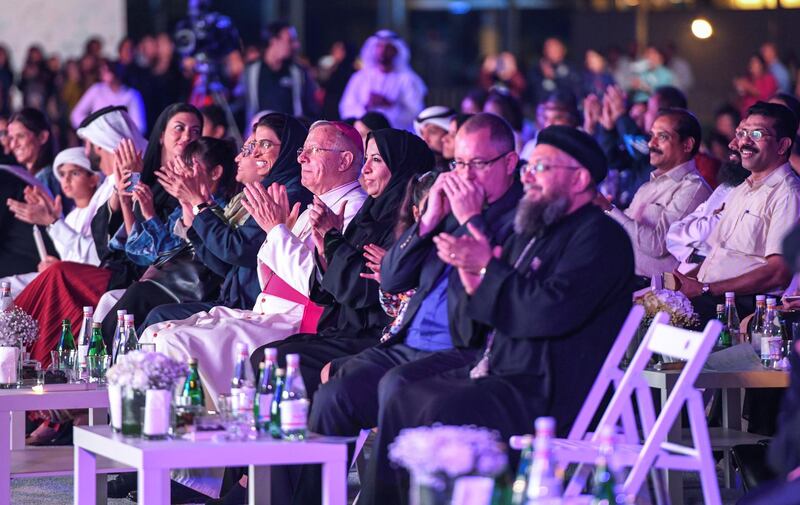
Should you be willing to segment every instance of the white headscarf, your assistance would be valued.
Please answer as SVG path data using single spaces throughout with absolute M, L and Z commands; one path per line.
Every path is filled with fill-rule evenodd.
M 394 61 L 393 70 L 398 71 L 403 71 L 409 69 L 410 55 L 410 51 L 404 40 L 398 35 L 390 30 L 383 29 L 377 32 L 368 38 L 362 47 L 360 54 L 360 58 L 364 68 L 379 68 L 375 47 L 379 41 L 389 41 L 397 50 L 397 54 Z
M 89 141 L 107 151 L 114 151 L 122 139 L 131 139 L 137 151 L 142 152 L 146 149 L 147 143 L 136 125 L 123 107 L 110 107 L 96 112 L 86 118 L 77 132 L 78 137 Z
M 63 183 L 62 178 L 58 169 L 62 164 L 71 164 L 79 167 L 92 174 L 99 174 L 102 182 L 103 175 L 92 170 L 90 161 L 85 154 L 84 148 L 80 147 L 76 147 L 63 150 L 56 155 L 53 165 L 53 170 L 56 177 L 60 183 Z

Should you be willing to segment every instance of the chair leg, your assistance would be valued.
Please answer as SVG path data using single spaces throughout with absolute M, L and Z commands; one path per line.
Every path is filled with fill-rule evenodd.
M 705 505 L 721 505 L 721 498 L 715 463 L 711 447 L 702 400 L 699 392 L 695 391 L 687 400 L 687 407 L 694 448 L 698 452 L 701 464 L 700 477 Z

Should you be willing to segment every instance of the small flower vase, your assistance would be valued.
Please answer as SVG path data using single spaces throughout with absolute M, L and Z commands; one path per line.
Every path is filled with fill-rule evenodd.
M 170 422 L 172 391 L 168 390 L 153 390 L 146 390 L 143 420 L 144 422 L 142 431 L 145 438 L 152 439 L 162 439 L 166 437 L 170 427 Z
M 452 500 L 453 490 L 453 480 L 445 478 L 444 480 L 433 478 L 420 478 L 412 473 L 409 499 L 409 505 L 450 505 Z
M 143 420 L 142 416 L 144 412 L 145 404 L 145 392 L 140 390 L 129 387 L 124 387 L 122 394 L 122 434 L 128 436 L 141 436 Z
M 107 390 L 109 399 L 109 405 L 110 423 L 113 431 L 118 432 L 122 432 L 123 404 L 123 394 L 122 396 L 123 389 L 121 385 L 112 384 L 108 386 Z
M 16 388 L 20 363 L 19 360 L 19 347 L 14 344 L 9 346 L 0 346 L 0 388 L 6 389 L 11 388 Z

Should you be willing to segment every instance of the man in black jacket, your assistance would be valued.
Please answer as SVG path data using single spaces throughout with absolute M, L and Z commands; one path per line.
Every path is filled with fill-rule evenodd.
M 590 203 L 596 186 L 606 175 L 606 161 L 597 143 L 585 133 L 566 126 L 551 126 L 542 131 L 529 162 L 521 170 L 526 193 L 515 214 L 515 234 L 499 249 L 477 228 L 469 225 L 469 234 L 458 237 L 444 233 L 435 238 L 438 256 L 455 269 L 468 295 L 465 311 L 472 321 L 490 328 L 482 354 L 475 364 L 408 384 L 381 397 L 381 413 L 377 439 L 363 483 L 360 504 L 398 504 L 403 491 L 398 487 L 395 473 L 388 464 L 387 449 L 401 429 L 438 423 L 462 425 L 471 424 L 497 429 L 504 438 L 516 433 L 530 432 L 535 418 L 545 415 L 555 416 L 559 434 L 566 434 L 590 388 L 630 308 L 634 283 L 634 262 L 632 246 L 623 229 Z
M 360 429 L 380 425 L 380 398 L 409 383 L 449 370 L 463 367 L 473 362 L 486 334 L 466 316 L 467 297 L 456 270 L 438 258 L 433 238 L 443 231 L 457 237 L 467 233 L 467 224 L 481 231 L 499 245 L 513 232 L 513 214 L 523 190 L 515 177 L 518 158 L 515 152 L 513 131 L 506 121 L 496 115 L 481 113 L 466 121 L 455 138 L 454 171 L 440 174 L 430 191 L 426 210 L 419 222 L 408 229 L 387 252 L 381 267 L 381 289 L 391 293 L 398 293 L 417 288 L 405 311 L 404 322 L 388 341 L 346 359 L 329 382 L 321 386 L 314 397 L 309 422 L 310 431 L 331 435 L 357 435 Z M 293 502 L 307 504 L 319 501 L 319 478 L 309 467 L 301 478 L 302 484 Z

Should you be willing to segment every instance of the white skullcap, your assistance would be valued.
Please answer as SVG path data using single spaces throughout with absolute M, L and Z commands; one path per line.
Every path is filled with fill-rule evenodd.
M 61 176 L 58 170 L 59 167 L 64 164 L 71 164 L 82 168 L 92 174 L 97 174 L 99 173 L 92 170 L 90 161 L 85 154 L 83 147 L 75 147 L 63 150 L 56 155 L 53 165 L 53 171 L 57 179 L 61 182 Z
M 122 140 L 127 138 L 132 140 L 138 152 L 144 152 L 148 143 L 144 138 L 124 107 L 107 107 L 92 114 L 86 118 L 76 132 L 79 138 L 89 141 L 107 151 L 114 151 Z
M 422 136 L 422 126 L 426 124 L 432 124 L 438 126 L 446 131 L 449 131 L 450 121 L 455 114 L 455 110 L 442 106 L 432 106 L 421 111 L 414 121 L 414 130 L 418 136 Z

